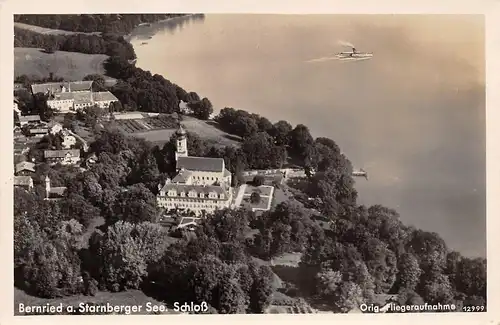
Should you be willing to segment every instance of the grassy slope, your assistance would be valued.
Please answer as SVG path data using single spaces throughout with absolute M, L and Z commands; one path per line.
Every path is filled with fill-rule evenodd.
M 82 80 L 87 74 L 104 74 L 103 62 L 109 57 L 107 55 L 97 54 L 86 54 L 73 52 L 57 51 L 51 54 L 45 53 L 39 49 L 33 48 L 14 48 L 14 73 L 16 77 L 24 74 L 30 76 L 49 77 L 51 72 L 55 76 L 64 78 L 66 80 Z

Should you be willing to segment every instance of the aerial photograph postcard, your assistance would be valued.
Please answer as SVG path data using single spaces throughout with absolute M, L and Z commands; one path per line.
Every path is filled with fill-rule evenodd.
M 14 79 L 9 81 L 13 88 L 13 177 L 14 315 L 98 315 L 424 313 L 487 312 L 486 247 L 486 172 L 485 19 L 483 15 L 371 14 L 293 14 L 139 13 L 116 14 L 13 14 Z

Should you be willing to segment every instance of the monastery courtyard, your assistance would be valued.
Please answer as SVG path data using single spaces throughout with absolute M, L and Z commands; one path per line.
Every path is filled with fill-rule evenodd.
M 273 198 L 275 187 L 267 185 L 262 185 L 257 187 L 249 184 L 242 184 L 237 190 L 236 188 L 237 194 L 235 197 L 234 206 L 237 207 L 244 206 L 252 209 L 252 211 L 266 211 L 270 209 Z M 257 204 L 251 203 L 250 196 L 255 192 L 260 195 L 260 200 Z

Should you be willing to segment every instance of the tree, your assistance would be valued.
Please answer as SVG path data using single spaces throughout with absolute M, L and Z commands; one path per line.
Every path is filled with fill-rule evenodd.
M 333 297 L 336 293 L 339 286 L 342 280 L 342 275 L 340 272 L 329 269 L 325 269 L 316 275 L 316 290 L 317 294 L 324 298 Z
M 423 299 L 430 304 L 439 304 L 437 303 L 445 304 L 450 303 L 453 296 L 453 292 L 451 284 L 447 275 L 437 273 L 431 275 L 423 282 L 420 291 L 422 295 Z
M 156 222 L 158 212 L 156 198 L 143 184 L 139 183 L 127 187 L 126 190 L 121 192 L 114 203 L 112 210 L 113 214 L 107 217 L 107 223 L 112 224 L 119 220 L 123 221 L 127 221 L 131 223 L 138 223 L 146 221 L 152 222 Z
M 472 259 L 468 258 L 462 258 L 458 265 L 456 273 L 454 275 L 454 283 L 457 291 L 462 292 L 471 297 L 474 296 L 481 297 L 486 300 L 486 282 L 487 284 L 486 275 L 487 271 L 486 264 L 486 260 L 482 258 L 476 258 Z
M 314 140 L 310 133 L 308 128 L 302 124 L 298 124 L 290 133 L 290 153 L 295 157 L 301 159 L 301 162 L 306 163 L 309 157 L 314 144 Z
M 78 194 L 74 193 L 67 196 L 62 199 L 59 203 L 61 207 L 61 214 L 66 216 L 65 220 L 75 219 L 86 227 L 88 227 L 92 219 L 98 217 L 100 214 L 100 210 L 96 207 L 89 203 L 85 198 Z
M 226 267 L 225 273 L 224 271 L 215 290 L 218 298 L 213 304 L 220 314 L 241 314 L 245 312 L 246 306 L 246 300 L 245 293 L 242 289 L 238 281 L 236 274 L 236 270 L 232 267 Z
M 416 230 L 411 234 L 411 238 L 407 243 L 407 247 L 408 251 L 413 253 L 419 260 L 420 266 L 424 273 L 428 272 L 434 269 L 443 270 L 446 266 L 446 258 L 448 250 L 445 242 L 438 234 L 421 230 Z
M 89 74 L 83 78 L 83 80 L 88 81 L 93 81 L 92 86 L 92 90 L 95 92 L 105 91 L 106 90 L 105 83 L 106 85 L 106 81 L 103 75 L 97 74 Z
M 35 109 L 39 114 L 41 119 L 45 121 L 49 121 L 53 118 L 54 113 L 53 109 L 48 106 L 47 103 L 47 99 L 48 99 L 46 95 L 42 93 L 38 93 L 34 95 L 34 103 Z
M 263 185 L 265 180 L 264 176 L 260 175 L 256 175 L 256 177 L 255 175 L 252 182 L 254 186 L 258 187 Z
M 189 106 L 193 111 L 194 116 L 200 119 L 205 120 L 209 119 L 210 116 L 213 112 L 213 108 L 211 103 L 207 98 L 203 98 L 202 100 L 189 103 Z
M 337 308 L 340 312 L 347 312 L 353 309 L 353 308 L 357 308 L 365 302 L 361 288 L 356 284 L 352 282 L 343 282 L 339 287 L 336 294 L 335 300 L 335 304 Z
M 409 253 L 404 253 L 401 257 L 398 262 L 398 267 L 399 271 L 398 276 L 398 282 L 400 289 L 415 290 L 420 280 L 420 276 L 422 273 L 417 258 L 413 254 Z
M 82 226 L 75 221 L 70 221 L 59 224 L 60 228 L 54 231 L 50 237 L 43 234 L 36 225 L 31 225 L 28 223 L 18 223 L 19 227 L 18 230 L 25 229 L 21 232 L 25 235 L 30 234 L 29 239 L 25 239 L 17 245 L 14 246 L 22 250 L 17 250 L 17 265 L 19 272 L 17 272 L 16 280 L 17 284 L 28 291 L 40 297 L 51 298 L 78 293 L 81 289 L 79 285 L 80 267 L 80 260 L 76 252 L 81 241 Z
M 252 204 L 256 204 L 256 205 L 260 203 L 261 199 L 261 197 L 259 193 L 257 192 L 253 192 L 250 197 L 250 201 Z
M 161 225 L 149 223 L 143 223 L 135 225 L 127 222 L 119 221 L 108 228 L 104 235 L 94 234 L 93 244 L 90 248 L 94 255 L 100 258 L 97 268 L 101 283 L 111 290 L 116 291 L 122 290 L 130 288 L 137 289 L 148 274 L 147 269 L 149 264 L 157 262 L 165 251 L 167 244 L 165 240 L 167 234 L 165 229 Z
M 127 140 L 125 136 L 120 131 L 116 130 L 112 130 L 110 131 L 105 131 L 101 133 L 93 143 L 91 143 L 91 151 L 97 153 L 98 155 L 103 152 L 114 153 L 112 154 L 117 154 L 127 149 Z
M 289 144 L 291 132 L 293 128 L 288 122 L 281 120 L 279 121 L 273 125 L 273 129 L 270 132 L 272 136 L 273 136 L 275 140 L 275 144 L 279 146 L 285 146 Z
M 248 308 L 251 313 L 263 313 L 270 304 L 271 302 L 271 295 L 274 290 L 272 283 L 273 279 L 273 274 L 271 270 L 268 266 L 257 266 L 253 263 L 250 268 L 253 280 L 252 283 L 249 296 L 249 306 Z
M 264 132 L 258 132 L 247 137 L 242 144 L 242 151 L 246 158 L 248 165 L 248 167 L 256 169 L 280 168 L 285 161 L 286 155 L 284 148 L 275 146 L 272 137 L 268 134 Z
M 418 295 L 415 291 L 408 289 L 404 289 L 404 288 L 398 292 L 398 301 L 399 305 L 424 305 L 424 301 L 420 295 Z

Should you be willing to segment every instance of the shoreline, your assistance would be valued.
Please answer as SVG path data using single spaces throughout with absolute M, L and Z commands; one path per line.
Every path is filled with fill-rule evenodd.
M 189 18 L 195 17 L 199 15 L 204 17 L 204 14 L 191 13 L 189 14 L 185 14 L 182 16 L 175 17 L 163 19 L 155 22 L 148 23 L 146 23 L 150 25 L 142 25 L 144 26 L 139 25 L 135 26 L 133 30 L 129 33 L 123 36 L 124 39 L 133 46 L 131 40 L 134 36 L 133 34 L 138 28 L 145 27 L 152 27 L 156 25 L 168 22 L 173 22 L 176 20 L 184 19 Z M 135 52 L 135 48 L 134 46 L 134 50 Z

